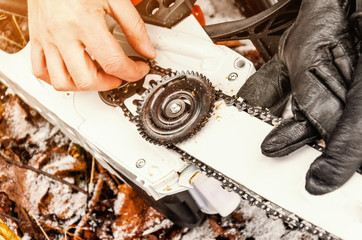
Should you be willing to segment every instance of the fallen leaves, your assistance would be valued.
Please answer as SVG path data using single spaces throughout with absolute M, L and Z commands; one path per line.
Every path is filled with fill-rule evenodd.
M 114 237 L 117 239 L 131 239 L 133 235 L 141 236 L 143 232 L 149 228 L 154 226 L 161 222 L 164 218 L 161 214 L 157 212 L 146 204 L 145 200 L 138 195 L 132 188 L 125 184 L 119 186 L 119 193 L 116 201 L 115 210 L 116 218 L 112 226 L 114 233 Z M 140 216 L 144 216 L 141 219 Z
M 173 224 L 167 220 L 169 224 L 164 224 L 165 218 L 153 209 L 133 190 L 127 185 L 121 182 L 94 161 L 94 158 L 87 153 L 79 146 L 71 143 L 56 127 L 52 126 L 14 95 L 5 94 L 2 98 L 2 120 L 0 126 L 0 143 L 1 147 L 0 162 L 0 204 L 2 195 L 8 204 L 4 204 L 4 210 L 0 206 L 0 210 L 3 214 L 3 222 L 11 223 L 19 236 L 28 236 L 40 239 L 54 239 L 63 236 L 73 239 L 112 239 L 120 236 L 124 239 L 131 239 L 142 236 L 147 230 L 150 234 L 165 227 L 170 228 Z M 19 221 L 12 221 L 10 216 L 19 216 Z

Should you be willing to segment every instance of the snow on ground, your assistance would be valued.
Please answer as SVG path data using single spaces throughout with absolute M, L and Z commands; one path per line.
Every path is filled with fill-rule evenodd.
M 213 24 L 227 21 L 231 21 L 240 19 L 244 18 L 241 14 L 239 10 L 234 4 L 234 0 L 219 0 L 215 1 L 209 0 L 197 0 L 196 4 L 200 6 L 204 14 L 206 23 L 209 24 Z
M 197 0 L 196 4 L 200 6 L 203 12 L 205 19 L 206 25 L 216 24 L 229 21 L 233 21 L 243 19 L 245 18 L 241 13 L 239 9 L 234 5 L 234 0 L 219 0 L 215 1 L 209 0 Z M 252 50 L 255 50 L 255 46 L 253 44 L 250 40 L 241 40 L 243 46 L 238 47 L 234 50 L 241 54 L 244 52 Z
M 180 239 L 183 240 L 214 240 L 215 238 L 213 235 L 214 232 L 213 232 L 211 227 L 210 226 L 208 221 L 205 221 L 201 226 L 194 228 Z

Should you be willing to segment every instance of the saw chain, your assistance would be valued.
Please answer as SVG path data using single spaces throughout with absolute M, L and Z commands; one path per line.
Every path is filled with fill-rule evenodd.
M 235 192 L 240 196 L 242 200 L 247 201 L 250 205 L 258 207 L 265 211 L 266 215 L 275 219 L 280 219 L 292 229 L 297 230 L 304 230 L 313 235 L 318 236 L 320 239 L 333 240 L 341 239 L 316 226 L 292 213 L 273 203 L 224 175 L 224 174 L 209 166 L 200 160 L 178 147 L 173 143 L 154 141 L 143 134 L 141 134 L 146 140 L 152 143 L 163 146 L 179 154 L 182 160 L 196 167 L 202 172 L 208 176 L 213 178 L 220 182 L 223 188 L 231 192 Z M 218 90 L 213 91 L 214 97 L 214 102 L 223 101 L 228 107 L 235 107 L 240 111 L 248 112 L 248 114 L 274 126 L 279 125 L 284 119 L 274 116 L 268 109 L 257 106 L 252 106 L 242 99 L 235 96 L 229 96 Z M 101 99 L 110 105 L 120 107 L 124 113 L 124 116 L 131 122 L 136 124 L 141 131 L 143 126 L 140 123 L 140 116 L 132 113 L 126 106 L 124 97 L 116 89 L 108 91 L 104 94 L 100 93 Z M 147 62 L 150 67 L 150 74 L 160 74 L 163 79 L 177 75 L 178 73 L 168 69 L 160 67 L 154 60 L 148 60 Z M 321 151 L 323 147 L 315 143 L 313 147 Z M 199 127 L 189 136 L 192 136 L 201 129 Z M 215 108 L 213 103 L 212 110 Z M 162 85 L 162 79 L 159 83 Z

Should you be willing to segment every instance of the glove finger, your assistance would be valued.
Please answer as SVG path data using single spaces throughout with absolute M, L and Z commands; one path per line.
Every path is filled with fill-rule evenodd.
M 360 147 L 362 140 L 362 107 L 361 103 L 362 99 L 362 59 L 360 59 L 356 71 L 351 88 L 347 95 L 346 106 L 341 117 L 328 142 L 324 154 L 315 160 L 315 161 L 311 166 L 307 174 L 306 190 L 313 194 L 322 194 L 327 193 L 336 189 L 345 183 L 362 165 L 362 150 Z
M 290 92 L 290 86 L 289 79 L 286 66 L 284 64 L 277 56 L 273 56 L 275 57 L 267 63 L 247 80 L 243 86 L 240 89 L 237 95 L 245 100 L 250 104 L 267 108 L 275 115 L 280 115 L 284 109 L 285 104 L 287 103 Z
M 311 165 L 307 173 L 306 178 L 306 185 L 305 187 L 308 192 L 315 195 L 320 195 L 331 192 L 342 186 L 346 182 L 350 179 L 353 174 L 360 168 L 361 164 L 361 158 L 359 154 L 357 157 L 349 158 L 345 157 L 340 159 L 331 157 L 326 154 L 323 154 L 315 160 Z
M 298 75 L 297 79 L 291 83 L 293 91 L 292 94 L 295 101 L 299 109 L 307 119 L 318 131 L 321 136 L 325 139 L 329 138 L 339 119 L 345 105 L 346 91 L 346 86 L 337 68 L 330 62 L 323 62 L 325 63 L 310 68 L 302 74 Z
M 306 120 L 302 121 L 287 120 L 283 122 L 269 133 L 264 140 L 261 146 L 262 153 L 266 156 L 271 157 L 281 157 L 287 155 L 305 145 L 306 144 L 314 142 L 317 138 L 318 134 L 312 125 Z

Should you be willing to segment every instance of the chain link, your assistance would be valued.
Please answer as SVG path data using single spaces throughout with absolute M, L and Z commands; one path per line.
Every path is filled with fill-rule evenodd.
M 277 117 L 270 113 L 268 109 L 257 106 L 253 106 L 244 101 L 236 96 L 230 96 L 223 93 L 219 90 L 217 91 L 216 92 L 216 97 L 222 99 L 225 103 L 228 106 L 232 106 L 236 107 L 239 111 L 244 111 L 248 113 L 250 115 L 270 124 L 274 126 L 276 126 L 280 124 L 283 120 L 282 118 Z

